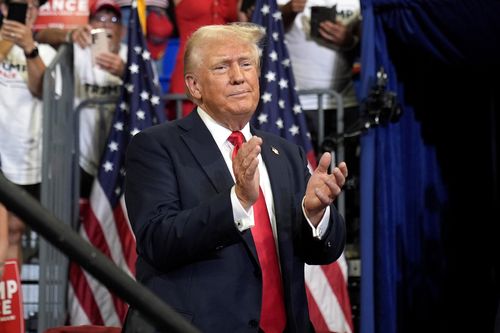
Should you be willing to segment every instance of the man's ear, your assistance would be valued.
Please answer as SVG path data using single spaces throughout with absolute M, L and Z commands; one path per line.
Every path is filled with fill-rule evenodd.
M 196 78 L 193 74 L 189 73 L 184 76 L 186 86 L 190 95 L 194 98 L 198 100 L 202 99 L 201 98 L 201 91 L 200 91 L 198 82 Z

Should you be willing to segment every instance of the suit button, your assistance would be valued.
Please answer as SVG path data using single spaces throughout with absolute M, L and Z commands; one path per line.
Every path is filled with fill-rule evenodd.
M 326 245 L 329 249 L 331 246 L 332 246 L 330 241 L 328 241 Z
M 223 245 L 219 245 L 217 246 L 216 246 L 215 250 L 219 250 L 223 249 L 224 246 Z
M 259 322 L 257 320 L 253 319 L 251 320 L 250 320 L 248 324 L 249 324 L 249 326 L 253 328 L 257 328 L 259 324 Z

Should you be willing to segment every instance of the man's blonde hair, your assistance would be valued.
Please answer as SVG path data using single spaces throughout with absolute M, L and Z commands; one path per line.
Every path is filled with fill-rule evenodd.
M 204 26 L 198 29 L 191 35 L 186 44 L 184 56 L 184 74 L 191 73 L 199 67 L 202 61 L 203 51 L 208 47 L 217 43 L 224 43 L 224 39 L 237 39 L 248 43 L 252 48 L 252 55 L 259 70 L 260 70 L 260 44 L 265 34 L 264 28 L 258 25 L 250 23 L 237 22 L 223 25 L 210 25 Z M 193 99 L 189 94 L 189 90 L 186 89 L 188 96 Z

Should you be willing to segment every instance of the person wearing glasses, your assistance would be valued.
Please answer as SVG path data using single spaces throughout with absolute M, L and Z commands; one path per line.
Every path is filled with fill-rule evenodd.
M 96 0 L 90 8 L 89 23 L 76 29 L 68 30 L 53 28 L 43 29 L 37 33 L 37 39 L 47 42 L 56 47 L 65 43 L 73 44 L 74 56 L 75 90 L 75 108 L 83 101 L 90 99 L 119 97 L 127 56 L 127 45 L 121 42 L 123 33 L 120 7 L 112 0 Z M 80 110 L 79 134 L 80 138 L 81 194 L 83 198 L 88 198 L 93 179 L 97 173 L 99 160 L 103 149 L 115 108 L 115 104 L 87 105 Z M 104 44 L 99 43 L 98 38 L 104 38 Z M 108 46 L 107 50 L 102 48 L 103 44 Z

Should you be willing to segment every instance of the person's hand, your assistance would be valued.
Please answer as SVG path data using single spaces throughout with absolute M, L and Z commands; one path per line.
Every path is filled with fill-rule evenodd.
M 85 25 L 80 27 L 73 30 L 71 34 L 71 42 L 74 43 L 78 44 L 81 48 L 85 48 L 91 45 L 92 41 L 91 33 L 92 27 L 89 25 Z
M 96 63 L 99 67 L 108 72 L 116 76 L 121 77 L 124 75 L 125 64 L 120 56 L 117 54 L 109 52 L 103 52 L 95 56 Z
M 319 164 L 315 171 L 313 173 L 307 185 L 304 203 L 305 212 L 311 222 L 315 227 L 319 223 L 324 213 L 326 207 L 330 205 L 337 197 L 341 192 L 342 188 L 345 184 L 345 180 L 348 174 L 347 166 L 345 162 L 338 163 L 338 167 L 335 167 L 332 173 L 328 175 L 328 170 L 332 158 L 330 153 L 324 153 L 321 157 Z
M 4 19 L 1 30 L 1 36 L 3 40 L 9 41 L 19 46 L 26 52 L 32 51 L 35 46 L 31 29 L 28 26 L 16 21 Z
M 232 165 L 236 183 L 235 192 L 242 205 L 246 209 L 250 208 L 257 200 L 259 193 L 259 181 L 258 162 L 259 164 L 258 156 L 261 152 L 262 138 L 254 136 L 247 142 L 242 144 L 237 154 L 233 160 Z
M 342 47 L 349 46 L 347 45 L 352 45 L 353 41 L 353 35 L 351 31 L 343 24 L 339 22 L 324 21 L 319 24 L 320 28 L 319 30 L 320 34 L 325 40 L 330 42 L 337 46 Z

